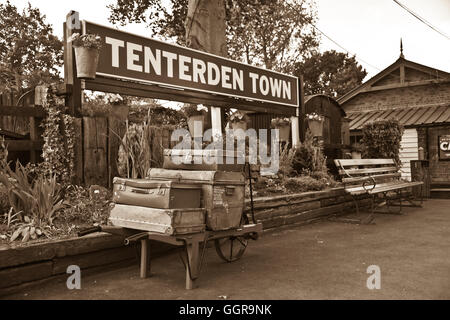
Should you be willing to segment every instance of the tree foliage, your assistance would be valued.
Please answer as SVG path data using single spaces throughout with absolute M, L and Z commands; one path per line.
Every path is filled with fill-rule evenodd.
M 295 61 L 307 56 L 317 49 L 318 43 L 317 35 L 311 24 L 316 20 L 312 5 L 308 1 L 302 0 L 287 1 L 281 0 L 233 0 L 228 2 L 229 17 L 228 22 L 228 46 L 231 57 L 253 65 L 259 65 L 271 69 L 281 71 L 288 71 Z
M 45 15 L 42 15 L 38 8 L 34 8 L 29 4 L 21 13 L 9 0 L 0 5 L 0 92 L 15 92 L 20 93 L 25 89 L 33 86 L 44 80 L 54 79 L 59 77 L 59 72 L 58 67 L 63 65 L 63 59 L 62 42 L 54 35 L 51 25 L 47 24 L 45 20 Z
M 227 38 L 228 54 L 230 58 L 274 70 L 285 71 L 300 57 L 309 55 L 313 50 L 317 49 L 318 41 L 315 31 L 310 25 L 317 17 L 309 0 L 224 0 L 226 8 Z M 185 23 L 187 12 L 188 0 L 171 0 L 172 7 L 168 8 L 163 5 L 161 0 L 116 0 L 115 4 L 109 6 L 111 11 L 110 22 L 123 24 L 131 22 L 146 22 L 151 30 L 151 36 L 159 35 L 166 38 L 174 38 L 179 44 L 186 45 L 186 27 Z
M 358 64 L 354 56 L 352 57 L 347 54 L 331 50 L 321 53 L 315 53 L 303 61 L 295 64 L 294 74 L 298 76 L 303 74 L 306 94 L 325 94 L 333 96 L 341 96 L 351 89 L 361 84 L 367 73 L 362 66 Z

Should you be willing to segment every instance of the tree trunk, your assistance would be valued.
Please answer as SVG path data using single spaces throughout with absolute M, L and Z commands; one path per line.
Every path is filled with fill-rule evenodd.
M 186 42 L 188 47 L 224 57 L 227 57 L 225 9 L 225 5 L 224 0 L 189 0 L 188 7 L 188 11 L 185 23 L 186 35 Z M 223 131 L 224 115 L 220 108 L 208 107 L 210 116 L 213 113 L 220 114 L 219 117 L 221 124 L 213 124 L 213 132 Z M 217 128 L 216 125 L 218 125 L 222 128 Z
M 189 0 L 187 17 L 185 23 L 187 45 L 191 48 L 222 56 L 227 58 L 226 33 L 225 10 L 224 0 Z

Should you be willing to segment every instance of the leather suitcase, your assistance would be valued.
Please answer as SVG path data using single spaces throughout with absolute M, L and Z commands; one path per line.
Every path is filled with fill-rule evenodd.
M 150 179 L 155 180 L 170 180 L 176 182 L 200 185 L 202 188 L 202 200 L 201 207 L 206 208 L 206 220 L 207 228 L 214 231 L 234 229 L 240 226 L 244 208 L 245 188 L 245 178 L 242 172 L 203 171 L 170 170 L 153 168 L 149 170 Z
M 113 179 L 114 186 L 113 191 L 113 203 L 132 205 L 145 207 L 165 209 L 190 208 L 201 208 L 201 186 L 193 184 L 180 183 L 171 181 L 156 181 L 145 179 L 126 179 L 117 177 Z
M 170 235 L 178 235 L 205 232 L 205 210 L 202 208 L 180 209 L 164 209 L 150 208 L 117 204 L 113 204 L 110 213 L 109 221 L 115 226 L 126 228 L 159 233 Z
M 164 149 L 164 158 L 163 167 L 164 169 L 183 170 L 214 171 L 222 171 L 243 172 L 244 169 L 245 157 L 238 157 L 235 152 L 232 157 L 227 158 L 226 151 L 218 150 L 181 149 Z

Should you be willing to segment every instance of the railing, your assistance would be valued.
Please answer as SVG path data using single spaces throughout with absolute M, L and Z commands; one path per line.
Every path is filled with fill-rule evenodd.
M 5 144 L 7 145 L 8 151 L 30 151 L 30 161 L 34 163 L 38 160 L 39 155 L 43 145 L 43 141 L 39 134 L 39 126 L 40 120 L 45 116 L 45 112 L 42 107 L 34 106 L 35 107 L 25 106 L 4 106 L 0 106 L 0 117 L 12 117 L 8 120 L 10 121 L 17 117 L 28 119 L 29 125 L 29 134 L 24 135 L 16 132 L 0 128 L 0 135 L 5 136 Z

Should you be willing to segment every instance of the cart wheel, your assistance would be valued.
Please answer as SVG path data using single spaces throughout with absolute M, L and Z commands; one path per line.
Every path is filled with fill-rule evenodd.
M 218 255 L 221 259 L 227 262 L 233 262 L 239 260 L 243 255 L 245 251 L 248 244 L 248 239 L 241 236 L 233 236 L 225 238 L 215 240 L 215 248 Z

